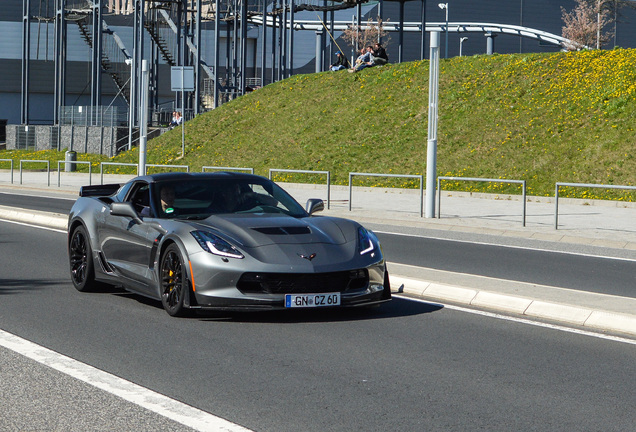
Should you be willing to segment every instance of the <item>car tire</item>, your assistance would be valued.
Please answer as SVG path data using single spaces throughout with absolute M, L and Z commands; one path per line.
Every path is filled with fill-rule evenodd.
M 161 301 L 164 308 L 169 315 L 177 317 L 186 315 L 188 311 L 184 304 L 185 297 L 189 292 L 189 286 L 185 264 L 180 251 L 176 244 L 170 244 L 167 248 L 162 256 L 159 272 L 161 295 Z
M 69 263 L 71 279 L 74 286 L 78 291 L 85 292 L 93 291 L 102 285 L 95 281 L 94 265 L 89 237 L 84 226 L 81 225 L 73 230 L 69 244 Z

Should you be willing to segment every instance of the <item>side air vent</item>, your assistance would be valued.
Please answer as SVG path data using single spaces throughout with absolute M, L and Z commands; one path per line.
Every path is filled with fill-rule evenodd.
M 271 235 L 293 235 L 310 234 L 310 229 L 305 226 L 297 226 L 293 227 L 266 227 L 252 228 L 256 231 L 264 234 Z
M 105 273 L 107 273 L 111 274 L 115 272 L 114 268 L 108 263 L 101 251 L 98 254 L 99 262 L 100 266 Z

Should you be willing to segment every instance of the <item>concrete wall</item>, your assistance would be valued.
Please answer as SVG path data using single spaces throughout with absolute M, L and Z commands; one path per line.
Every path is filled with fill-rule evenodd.
M 125 127 L 74 126 L 61 126 L 58 133 L 58 128 L 54 126 L 42 125 L 31 125 L 27 127 L 23 125 L 6 125 L 6 150 L 13 150 L 17 149 L 39 151 L 53 149 L 61 151 L 70 150 L 82 153 L 102 154 L 111 157 L 115 156 L 118 152 L 127 149 L 129 133 L 129 129 Z M 165 128 L 153 128 L 148 130 L 148 139 L 156 138 L 169 129 Z M 134 129 L 132 138 L 135 146 L 138 141 L 138 130 Z
M 115 127 L 83 126 L 61 126 L 58 133 L 58 128 L 53 126 L 39 125 L 32 125 L 27 127 L 20 125 L 7 125 L 6 149 L 25 149 L 37 151 L 50 149 L 61 150 L 71 150 L 81 153 L 90 153 L 101 154 L 111 157 L 115 155 L 118 147 L 127 144 L 128 128 Z

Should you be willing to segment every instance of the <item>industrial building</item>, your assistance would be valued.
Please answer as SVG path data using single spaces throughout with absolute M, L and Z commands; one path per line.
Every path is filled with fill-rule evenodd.
M 0 11 L 0 125 L 7 124 L 8 147 L 41 149 L 74 146 L 74 150 L 114 154 L 129 145 L 141 119 L 140 101 L 149 108 L 148 123 L 155 127 L 166 126 L 175 110 L 182 111 L 186 119 L 259 87 L 298 73 L 324 71 L 340 48 L 350 57 L 355 51 L 341 38 L 344 27 L 382 18 L 389 36 L 384 40 L 391 62 L 418 60 L 427 56 L 428 30 L 441 31 L 446 56 L 499 53 L 550 52 L 562 49 L 559 38 L 563 24 L 561 7 L 571 11 L 576 2 L 552 0 L 447 0 L 443 3 L 420 0 L 388 1 L 336 0 L 4 0 Z M 614 38 L 605 48 L 634 46 L 636 10 L 626 7 L 617 11 Z M 144 64 L 148 70 L 147 85 L 142 80 Z

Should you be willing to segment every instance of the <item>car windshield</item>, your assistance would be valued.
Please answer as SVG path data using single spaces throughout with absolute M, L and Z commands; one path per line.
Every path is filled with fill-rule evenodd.
M 276 213 L 299 217 L 307 216 L 305 210 L 288 194 L 274 183 L 264 178 L 242 179 L 243 178 L 227 179 L 223 178 L 217 179 L 206 178 L 185 181 L 167 181 L 155 183 L 152 188 L 152 194 L 155 208 L 159 218 L 175 218 L 204 219 L 211 215 L 224 214 L 255 213 Z

